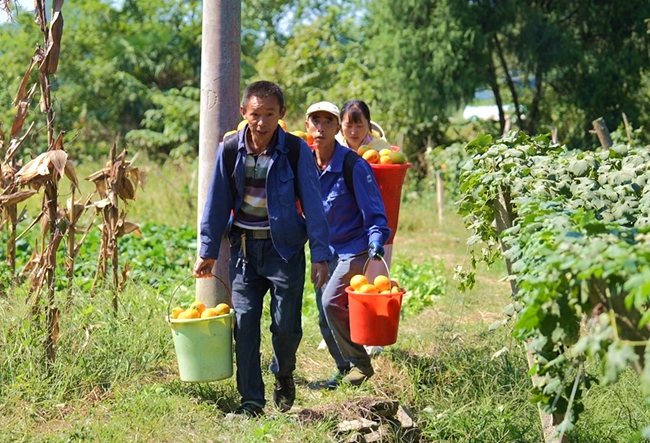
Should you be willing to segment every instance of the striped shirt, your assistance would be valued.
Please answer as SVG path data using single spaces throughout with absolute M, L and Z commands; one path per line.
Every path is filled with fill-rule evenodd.
M 277 138 L 277 132 L 265 151 L 258 155 L 254 154 L 247 141 L 246 146 L 247 151 L 245 173 L 245 182 L 243 202 L 234 220 L 234 225 L 247 229 L 269 229 L 270 225 L 268 220 L 266 184 L 266 177 L 270 161 L 273 154 Z

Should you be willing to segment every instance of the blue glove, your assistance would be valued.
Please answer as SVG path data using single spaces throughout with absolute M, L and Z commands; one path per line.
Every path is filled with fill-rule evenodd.
M 369 258 L 375 260 L 379 260 L 385 255 L 385 251 L 383 247 L 379 242 L 373 241 L 374 242 L 370 242 L 369 247 L 368 254 L 369 252 Z

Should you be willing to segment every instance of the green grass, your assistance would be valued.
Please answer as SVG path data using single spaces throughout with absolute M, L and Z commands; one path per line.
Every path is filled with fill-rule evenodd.
M 169 190 L 172 165 L 159 170 L 145 163 L 152 170 L 150 183 L 129 210 L 146 222 L 143 229 L 145 239 L 123 238 L 121 253 L 133 266 L 132 279 L 120 297 L 120 310 L 115 314 L 110 306 L 111 288 L 103 288 L 92 298 L 83 279 L 75 280 L 73 303 L 69 311 L 63 311 L 65 291 L 58 291 L 56 304 L 62 310 L 56 363 L 49 365 L 44 361 L 44 319 L 31 317 L 26 283 L 7 291 L 0 299 L 0 442 L 179 442 L 210 441 L 249 442 L 310 442 L 339 441 L 334 432 L 337 422 L 359 416 L 354 403 L 370 397 L 392 398 L 413 412 L 421 432 L 421 442 L 542 442 L 542 432 L 538 410 L 529 400 L 530 381 L 523 345 L 510 336 L 508 325 L 490 332 L 489 325 L 502 317 L 501 310 L 509 301 L 509 286 L 501 280 L 505 273 L 504 265 L 478 271 L 476 288 L 467 293 L 460 292 L 452 279 L 456 266 L 470 267 L 462 221 L 448 208 L 440 225 L 431 194 L 403 202 L 394 249 L 393 272 L 412 297 L 405 301 L 398 341 L 373 360 L 376 374 L 365 386 L 325 392 L 309 388 L 312 382 L 329 378 L 336 369 L 326 351 L 316 349 L 320 341 L 312 288 L 306 287 L 303 323 L 304 337 L 299 350 L 296 374 L 298 396 L 295 407 L 289 414 L 280 413 L 268 402 L 265 419 L 233 422 L 224 418 L 240 402 L 233 377 L 218 382 L 193 384 L 179 381 L 170 327 L 164 319 L 171 291 L 189 274 L 193 255 L 193 209 L 182 193 Z M 595 386 L 585 393 L 585 411 L 576 427 L 568 434 L 571 443 L 631 442 L 650 421 L 650 408 L 643 403 L 636 376 L 631 370 L 614 386 Z M 273 375 L 266 369 L 271 358 L 268 305 L 264 314 L 262 358 L 268 400 L 271 396 Z M 94 251 L 90 244 L 79 267 L 79 275 L 94 265 Z M 194 291 L 191 280 L 177 295 L 180 300 L 191 301 Z M 183 172 L 182 180 L 191 181 Z

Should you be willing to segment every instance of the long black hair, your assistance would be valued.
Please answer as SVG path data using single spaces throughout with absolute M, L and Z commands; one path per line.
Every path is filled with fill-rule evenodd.
M 362 123 L 362 116 L 366 118 L 370 130 L 371 129 L 370 122 L 371 120 L 370 115 L 370 111 L 368 105 L 364 102 L 360 100 L 350 100 L 343 105 L 341 112 L 341 122 L 343 122 L 344 117 L 349 113 L 349 120 L 354 123 Z

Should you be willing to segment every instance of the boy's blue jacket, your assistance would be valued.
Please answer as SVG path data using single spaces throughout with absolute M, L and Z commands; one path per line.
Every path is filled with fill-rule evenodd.
M 332 256 L 330 249 L 330 234 L 322 203 L 317 169 L 310 149 L 304 140 L 300 140 L 300 154 L 295 177 L 287 155 L 288 148 L 284 145 L 287 135 L 278 125 L 277 144 L 268 167 L 266 184 L 267 196 L 267 207 L 273 245 L 281 256 L 287 260 L 304 247 L 305 243 L 309 241 L 312 263 L 330 260 Z M 238 152 L 233 175 L 238 192 L 234 202 L 231 190 L 231 183 L 226 171 L 223 142 L 220 144 L 200 226 L 200 240 L 199 257 L 218 259 L 220 244 L 227 228 L 231 213 L 236 214 L 242 204 L 245 179 L 245 161 L 246 151 L 244 139 L 246 127 L 238 132 Z M 305 216 L 300 215 L 296 207 L 296 189 Z M 293 180 L 297 180 L 296 187 Z

